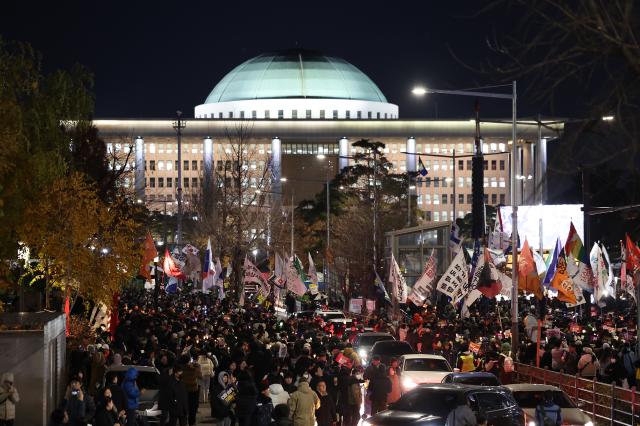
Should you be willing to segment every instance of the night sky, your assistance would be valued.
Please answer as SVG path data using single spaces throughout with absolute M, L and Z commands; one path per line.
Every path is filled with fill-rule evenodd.
M 336 2 L 268 2 L 202 1 L 180 2 L 131 1 L 5 2 L 0 19 L 0 33 L 4 38 L 27 41 L 43 54 L 45 70 L 69 67 L 76 62 L 86 65 L 96 76 L 96 118 L 170 117 L 179 108 L 192 117 L 194 105 L 202 103 L 215 84 L 236 65 L 263 52 L 294 47 L 317 49 L 327 54 L 344 58 L 369 75 L 391 102 L 400 105 L 400 118 L 471 118 L 474 99 L 432 95 L 418 100 L 409 92 L 416 83 L 443 89 L 460 89 L 502 82 L 495 76 L 486 76 L 465 68 L 449 51 L 454 52 L 468 64 L 478 65 L 490 55 L 486 38 L 511 35 L 515 29 L 514 18 L 520 11 L 507 8 L 477 16 L 481 1 L 363 2 L 348 1 Z M 510 103 L 503 101 L 483 101 L 480 112 L 486 117 L 510 117 Z M 524 93 L 519 102 L 520 117 L 553 113 L 548 106 L 529 105 Z

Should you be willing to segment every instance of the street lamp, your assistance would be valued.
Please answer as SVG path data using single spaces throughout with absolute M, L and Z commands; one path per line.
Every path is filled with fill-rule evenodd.
M 515 178 L 517 170 L 516 164 L 517 158 L 517 100 L 516 81 L 513 81 L 511 85 L 512 92 L 510 94 L 485 92 L 475 90 L 439 90 L 422 87 L 415 87 L 412 91 L 413 95 L 422 96 L 428 94 L 438 94 L 468 96 L 479 98 L 490 98 L 511 100 L 512 106 L 512 151 L 510 193 L 512 209 L 512 297 L 511 301 L 512 339 L 512 348 L 517 351 L 519 338 L 518 331 L 518 283 L 517 270 L 518 248 L 517 216 L 518 206 L 516 201 Z
M 325 284 L 329 282 L 329 270 L 328 263 L 330 244 L 330 189 L 329 170 L 333 163 L 329 160 L 326 166 L 326 230 L 325 259 L 324 264 L 325 268 L 324 275 Z M 323 160 L 327 157 L 323 154 L 318 154 L 317 157 L 319 160 Z

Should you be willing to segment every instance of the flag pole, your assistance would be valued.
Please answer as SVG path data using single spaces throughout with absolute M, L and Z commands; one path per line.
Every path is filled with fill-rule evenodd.
M 519 342 L 518 315 L 518 268 L 517 264 L 518 258 L 518 235 L 517 218 L 518 204 L 516 198 L 516 181 L 515 177 L 517 173 L 517 120 L 516 81 L 512 82 L 512 142 L 510 192 L 512 208 L 512 284 L 511 315 L 512 351 L 517 357 Z

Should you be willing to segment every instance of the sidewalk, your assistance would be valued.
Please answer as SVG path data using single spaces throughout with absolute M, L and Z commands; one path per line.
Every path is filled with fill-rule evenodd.
M 198 411 L 196 418 L 196 425 L 205 425 L 210 424 L 211 426 L 214 422 L 210 415 L 211 413 L 211 409 L 209 403 L 200 403 Z

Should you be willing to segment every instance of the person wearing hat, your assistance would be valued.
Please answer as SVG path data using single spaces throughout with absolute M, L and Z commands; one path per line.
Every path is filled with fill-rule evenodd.
M 14 385 L 14 373 L 4 372 L 0 378 L 0 425 L 5 426 L 13 426 L 15 418 L 15 406 L 20 400 L 18 391 Z
M 391 390 L 391 383 L 388 377 L 386 366 L 381 363 L 380 355 L 374 355 L 371 364 L 366 369 L 364 373 L 364 379 L 369 380 L 368 391 L 368 395 L 371 402 L 371 414 L 373 415 L 386 409 L 387 395 Z
M 259 392 L 256 401 L 256 405 L 253 417 L 252 426 L 269 426 L 271 423 L 271 418 L 274 407 L 269 392 L 269 385 L 265 383 L 260 383 L 258 387 Z
M 593 352 L 591 347 L 588 346 L 583 349 L 583 354 L 580 358 L 577 366 L 578 370 L 578 374 L 580 377 L 592 379 L 595 377 L 599 368 L 599 363 Z

